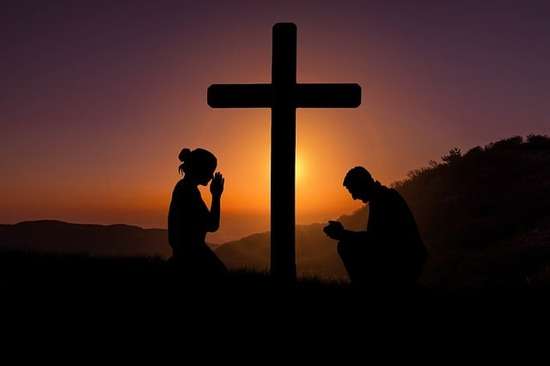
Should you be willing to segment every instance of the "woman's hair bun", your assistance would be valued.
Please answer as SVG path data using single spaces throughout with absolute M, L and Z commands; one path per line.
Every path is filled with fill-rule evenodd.
M 189 148 L 183 148 L 179 154 L 179 156 L 178 157 L 181 162 L 189 161 L 189 159 L 191 155 L 192 152 L 191 151 Z
M 179 165 L 178 170 L 180 174 L 187 173 L 194 169 L 198 169 L 197 171 L 201 172 L 202 171 L 215 170 L 217 164 L 217 160 L 215 156 L 210 152 L 204 149 L 200 148 L 196 148 L 195 150 L 190 150 L 189 148 L 185 148 L 181 150 L 178 156 L 179 159 L 182 163 Z

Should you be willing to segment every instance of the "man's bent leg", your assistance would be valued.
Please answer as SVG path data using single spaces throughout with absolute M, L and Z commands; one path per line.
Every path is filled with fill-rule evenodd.
M 365 256 L 364 245 L 365 244 L 353 241 L 340 241 L 337 246 L 337 251 L 340 256 L 353 286 L 358 285 L 360 286 L 366 284 L 368 280 L 367 271 L 367 259 Z

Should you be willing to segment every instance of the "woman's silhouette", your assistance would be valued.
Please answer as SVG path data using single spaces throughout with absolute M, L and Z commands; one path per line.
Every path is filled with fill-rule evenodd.
M 192 150 L 185 148 L 179 153 L 179 159 L 182 163 L 179 167 L 179 172 L 185 176 L 176 184 L 173 192 L 168 217 L 168 226 L 169 242 L 173 252 L 172 262 L 176 265 L 176 268 L 187 276 L 197 280 L 211 279 L 223 275 L 226 271 L 225 266 L 206 244 L 205 239 L 207 232 L 214 232 L 219 228 L 220 218 L 220 203 L 224 185 L 224 178 L 219 172 L 214 175 L 217 164 L 217 158 L 208 151 L 200 148 Z M 210 189 L 212 196 L 212 202 L 209 211 L 201 196 L 198 185 L 206 186 L 211 180 Z

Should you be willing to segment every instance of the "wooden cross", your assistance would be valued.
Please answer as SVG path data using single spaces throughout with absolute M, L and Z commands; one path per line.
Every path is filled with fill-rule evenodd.
M 361 104 L 361 87 L 357 84 L 296 84 L 296 64 L 297 30 L 296 25 L 291 23 L 278 23 L 273 26 L 272 77 L 272 84 L 214 84 L 209 87 L 207 95 L 208 105 L 214 108 L 271 108 L 272 119 L 271 130 L 271 272 L 276 279 L 292 283 L 296 278 L 295 245 L 295 166 L 296 144 L 296 108 L 355 108 Z

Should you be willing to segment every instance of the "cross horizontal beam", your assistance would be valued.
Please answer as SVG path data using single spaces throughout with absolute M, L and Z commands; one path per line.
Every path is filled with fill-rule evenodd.
M 357 84 L 296 84 L 295 95 L 295 106 L 298 108 L 353 108 L 358 107 L 361 103 L 361 87 Z
M 361 103 L 361 87 L 357 84 L 296 84 L 295 101 L 297 108 L 353 108 L 358 107 Z
M 282 91 L 289 94 L 288 100 L 297 108 L 354 108 L 360 105 L 361 101 L 361 87 L 357 84 L 309 84 L 295 84 L 294 87 L 286 88 Z M 215 108 L 269 108 L 273 106 L 273 84 L 215 84 L 208 87 L 207 98 L 208 105 Z
M 272 84 L 213 84 L 208 88 L 207 95 L 207 102 L 210 107 L 217 108 L 271 108 L 272 104 Z

